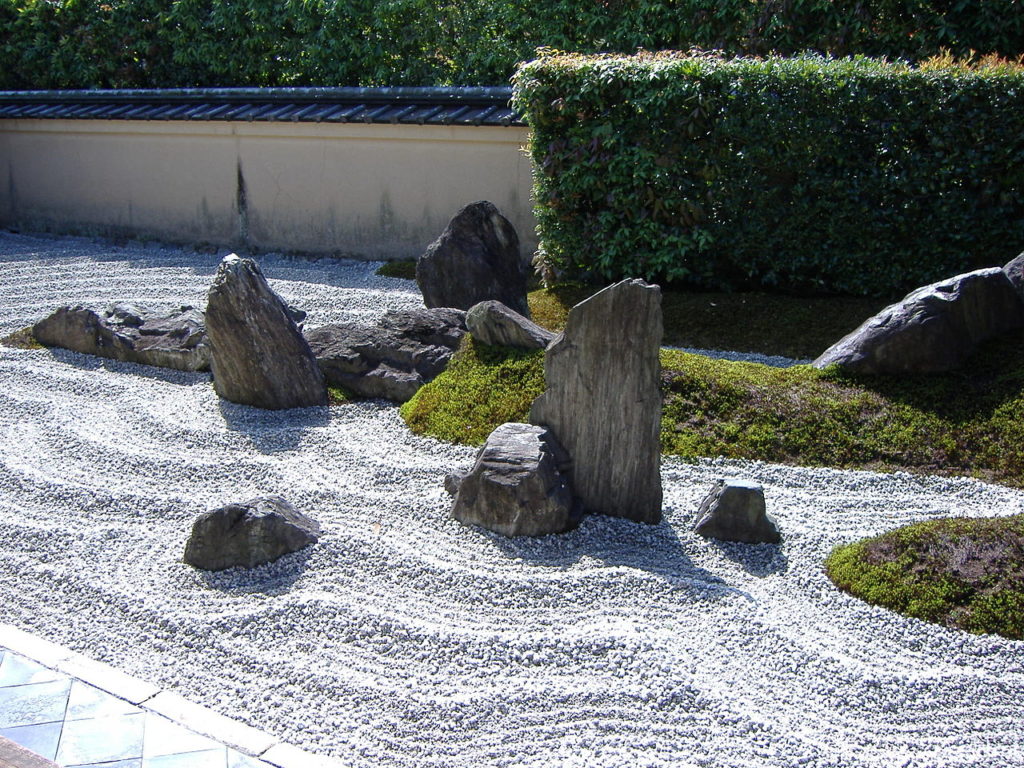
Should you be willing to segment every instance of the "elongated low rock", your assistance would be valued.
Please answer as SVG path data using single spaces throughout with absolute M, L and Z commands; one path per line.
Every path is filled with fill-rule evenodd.
M 206 326 L 211 351 L 214 386 L 220 396 L 233 402 L 269 409 L 281 409 L 326 405 L 327 399 L 324 378 L 309 345 L 296 325 L 286 304 L 270 287 L 255 261 L 230 254 L 223 259 L 209 291 L 206 315 Z
M 463 523 L 480 526 L 506 536 L 539 536 L 567 531 L 578 523 L 572 491 L 565 471 L 570 459 L 549 429 L 528 424 L 506 423 L 494 430 L 479 453 L 472 471 L 462 479 L 452 476 L 446 477 L 446 488 L 455 495 L 451 516 Z
M 465 310 L 482 301 L 496 299 L 528 318 L 527 290 L 530 268 L 521 256 L 518 236 L 513 226 L 491 202 L 481 201 L 469 204 L 456 213 L 444 231 L 417 260 L 416 279 L 427 307 L 450 307 Z
M 188 371 L 208 370 L 210 366 L 210 351 L 207 343 L 202 313 L 190 306 L 183 306 L 168 315 L 162 315 L 128 304 L 113 304 L 101 313 L 80 306 L 62 307 L 33 326 L 32 335 L 41 344 L 117 360 Z
M 531 320 L 496 300 L 490 300 L 473 305 L 466 314 L 466 325 L 473 338 L 484 344 L 506 346 L 524 349 L 544 349 L 557 335 L 538 325 Z
M 328 382 L 345 388 L 359 396 L 404 402 L 410 399 L 423 384 L 430 381 L 445 369 L 465 332 L 465 311 L 448 308 L 421 309 L 388 312 L 376 326 L 353 324 L 335 324 L 304 331 L 305 336 Z
M 661 405 L 659 352 L 663 329 L 660 288 L 637 280 L 625 280 L 603 290 L 571 309 L 564 332 L 548 345 L 545 358 L 546 391 L 532 404 L 530 422 L 551 428 L 572 459 L 570 474 L 574 492 L 588 511 L 656 524 L 661 518 L 660 435 Z
M 964 363 L 979 343 L 1003 333 L 1024 327 L 1024 304 L 1010 275 L 1018 265 L 1011 262 L 1005 269 L 989 268 L 959 275 L 915 290 L 898 302 L 885 308 L 824 352 L 812 364 L 819 369 L 834 364 L 851 373 L 868 374 L 936 373 L 953 370 Z
M 205 570 L 221 570 L 233 567 L 251 568 L 277 559 L 282 556 L 309 546 L 317 541 L 321 532 L 319 524 L 301 513 L 280 496 L 265 496 L 238 503 L 229 504 L 202 514 L 196 520 L 186 546 L 183 559 L 186 563 Z

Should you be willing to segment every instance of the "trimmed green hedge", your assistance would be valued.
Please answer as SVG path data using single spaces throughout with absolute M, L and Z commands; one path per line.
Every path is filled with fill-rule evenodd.
M 520 67 L 514 79 L 515 103 L 531 124 L 535 200 L 542 246 L 540 257 L 547 265 L 613 280 L 626 275 L 728 288 L 758 285 L 779 289 L 887 296 L 974 267 L 1002 264 L 1024 249 L 1024 68 L 1003 63 L 977 68 L 952 65 L 924 67 L 859 58 L 833 59 L 818 56 L 727 60 L 716 55 L 671 53 L 588 57 L 552 51 Z
M 942 3 L 920 0 L 645 0 L 0 0 L 0 89 L 218 86 L 499 84 L 508 80 L 517 62 L 533 57 L 538 46 L 587 52 L 699 47 L 721 49 L 731 54 L 773 52 L 786 55 L 809 49 L 839 55 L 855 53 L 920 60 L 947 50 L 960 57 L 976 51 L 1014 57 L 1024 52 L 1024 16 L 1018 0 Z

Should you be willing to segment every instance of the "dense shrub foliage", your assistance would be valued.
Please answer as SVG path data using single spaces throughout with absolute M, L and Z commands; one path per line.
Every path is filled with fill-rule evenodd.
M 0 88 L 67 88 L 211 86 L 500 84 L 506 82 L 517 62 L 531 58 L 540 45 L 585 52 L 698 47 L 723 49 L 729 53 L 788 54 L 806 50 L 922 59 L 947 49 L 960 56 L 976 51 L 1014 57 L 1024 51 L 1024 13 L 1019 0 L 931 1 L 913 0 L 463 0 L 0 0 Z
M 728 60 L 712 54 L 686 55 L 673 53 L 588 57 L 551 52 L 521 67 L 515 78 L 515 102 L 531 124 L 537 211 L 544 259 L 555 267 L 594 273 L 607 280 L 628 276 L 728 287 L 755 286 L 885 296 L 978 266 L 1001 265 L 1024 247 L 1024 69 L 1005 63 L 973 68 L 953 65 L 919 67 L 860 58 L 833 59 L 819 56 Z

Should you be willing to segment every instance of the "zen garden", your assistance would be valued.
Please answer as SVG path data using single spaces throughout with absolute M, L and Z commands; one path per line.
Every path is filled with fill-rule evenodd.
M 224 751 L 227 766 L 1024 766 L 1024 11 L 1015 3 L 788 0 L 544 2 L 248 2 L 0 0 L 0 122 L 39 119 L 3 109 L 23 92 L 63 92 L 339 88 L 421 95 L 511 84 L 510 112 L 527 127 L 535 240 L 492 200 L 465 199 L 412 257 L 266 250 L 245 241 L 173 242 L 138 232 L 31 224 L 11 188 L 0 200 L 0 532 L 0 620 L 270 735 L 280 747 Z M 149 765 L 143 755 L 74 761 L 61 740 L 45 757 L 66 766 Z M 35 750 L 17 731 L 45 723 L 6 722 L 0 666 L 0 735 Z M 245 218 L 241 164 L 236 209 Z

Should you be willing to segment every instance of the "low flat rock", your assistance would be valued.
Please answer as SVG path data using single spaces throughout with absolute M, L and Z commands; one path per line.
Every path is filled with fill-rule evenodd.
M 446 478 L 446 489 L 455 495 L 451 516 L 464 523 L 479 526 L 506 536 L 540 536 L 568 531 L 578 523 L 570 482 L 564 471 L 569 463 L 569 457 L 549 429 L 527 424 L 506 423 L 494 430 L 482 448 L 470 473 L 461 479 L 451 475 Z
M 661 405 L 659 350 L 663 331 L 660 288 L 637 280 L 624 280 L 593 295 L 570 311 L 565 329 L 547 348 L 545 355 L 546 391 L 532 403 L 530 422 L 550 427 L 572 458 L 571 479 L 575 495 L 580 498 L 586 511 L 651 523 L 660 522 L 662 499 L 660 437 Z
M 209 370 L 211 359 L 202 312 L 190 306 L 183 306 L 168 315 L 160 315 L 131 304 L 112 304 L 101 313 L 79 306 L 65 306 L 33 325 L 32 332 L 37 341 L 46 346 L 63 348 L 116 360 L 188 371 Z
M 223 259 L 208 293 L 206 324 L 211 352 L 214 386 L 219 396 L 233 402 L 269 409 L 282 409 L 327 405 L 327 395 L 323 376 L 308 343 L 298 328 L 287 305 L 270 287 L 255 261 L 230 254 Z
M 197 517 L 185 549 L 183 561 L 200 569 L 215 571 L 235 567 L 250 568 L 273 561 L 284 555 L 300 550 L 316 542 L 322 533 L 319 524 L 296 510 L 293 506 L 280 496 L 263 496 L 211 510 Z
M 781 536 L 774 520 L 766 512 L 763 488 L 759 483 L 740 480 L 720 480 L 702 502 L 698 512 L 694 532 L 704 537 L 746 543 L 780 543 Z
M 528 318 L 496 300 L 488 300 L 477 304 L 470 308 L 466 316 L 466 325 L 472 337 L 481 343 L 527 349 L 543 349 L 555 338 L 556 334 L 541 327 Z
M 834 364 L 851 373 L 870 374 L 936 373 L 954 370 L 964 363 L 979 343 L 1003 333 L 1024 327 L 1024 303 L 1004 268 L 988 268 L 964 274 L 917 289 L 898 302 L 885 308 L 827 350 L 813 362 L 814 367 L 823 368 Z
M 521 256 L 518 236 L 513 226 L 491 202 L 481 201 L 467 205 L 455 214 L 444 231 L 417 260 L 416 279 L 427 307 L 450 307 L 467 310 L 479 302 L 493 299 L 501 302 L 523 315 L 528 316 L 527 292 L 530 268 Z
M 466 331 L 466 313 L 452 308 L 435 308 L 393 311 L 386 314 L 377 325 L 333 324 L 305 331 L 305 337 L 328 383 L 345 388 L 359 396 L 403 402 L 409 400 L 422 385 L 434 378 L 445 369 Z

